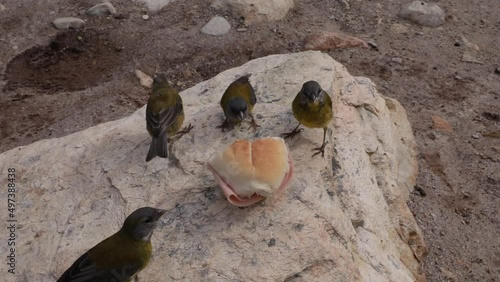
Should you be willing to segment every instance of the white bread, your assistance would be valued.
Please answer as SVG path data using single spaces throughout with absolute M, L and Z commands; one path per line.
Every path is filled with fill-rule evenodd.
M 268 197 L 276 191 L 284 188 L 290 179 L 292 172 L 292 164 L 287 145 L 282 138 L 274 137 L 269 137 L 253 141 L 245 140 L 237 140 L 223 151 L 215 155 L 208 165 L 229 201 L 238 206 L 244 206 L 248 205 L 248 201 L 253 202 L 259 201 L 266 197 Z M 238 204 L 234 202 L 243 198 L 248 198 L 246 202 Z

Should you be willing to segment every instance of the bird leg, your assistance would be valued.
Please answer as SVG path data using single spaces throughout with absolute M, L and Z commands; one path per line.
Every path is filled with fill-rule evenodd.
M 300 125 L 300 123 L 290 132 L 289 132 L 281 134 L 281 138 L 282 137 L 285 139 L 289 138 L 293 139 L 293 137 L 305 129 L 302 129 L 304 128 L 298 129 Z
M 176 134 L 167 140 L 170 142 L 171 142 L 180 138 L 185 134 L 189 133 L 194 127 L 190 124 L 189 125 L 185 127 L 181 130 L 176 133 Z
M 221 128 L 222 132 L 225 132 L 225 129 L 227 129 L 231 126 L 230 125 L 227 119 L 225 119 L 223 123 L 215 128 Z
M 326 141 L 326 137 L 327 127 L 325 127 L 324 130 L 323 142 L 322 146 L 318 147 L 313 149 L 313 151 L 318 151 L 311 156 L 313 157 L 321 153 L 322 157 L 324 157 L 324 150 L 326 146 L 329 143 Z
M 255 131 L 256 131 L 258 127 L 259 127 L 261 126 L 256 123 L 254 118 L 252 114 L 249 114 L 249 115 L 251 118 L 251 125 Z

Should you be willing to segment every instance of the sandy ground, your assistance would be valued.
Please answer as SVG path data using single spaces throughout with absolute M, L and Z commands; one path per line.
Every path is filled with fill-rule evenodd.
M 429 281 L 500 281 L 500 75 L 494 72 L 500 65 L 500 0 L 435 0 L 446 12 L 446 23 L 440 28 L 424 28 L 396 17 L 402 1 L 350 1 L 352 9 L 346 10 L 335 0 L 295 0 L 296 6 L 282 22 L 254 24 L 241 33 L 235 29 L 242 26 L 242 19 L 213 10 L 205 0 L 178 0 L 147 20 L 143 20 L 144 8 L 128 0 L 111 0 L 120 15 L 116 17 L 100 17 L 80 16 L 79 12 L 90 7 L 87 0 L 60 1 L 2 0 L 5 10 L 0 12 L 0 113 L 0 152 L 43 139 L 63 136 L 97 124 L 127 116 L 147 102 L 148 91 L 140 86 L 133 73 L 137 68 L 147 73 L 164 72 L 180 91 L 225 70 L 265 55 L 302 51 L 306 35 L 318 31 L 337 31 L 375 42 L 379 49 L 348 49 L 327 51 L 331 56 L 346 66 L 352 74 L 372 78 L 382 94 L 398 99 L 406 108 L 419 146 L 420 174 L 409 204 L 424 233 L 430 253 L 422 265 Z M 201 27 L 214 15 L 226 16 L 232 25 L 232 30 L 221 38 L 200 34 Z M 60 32 L 51 25 L 52 19 L 65 16 L 79 16 L 88 21 L 84 30 Z M 461 35 L 479 47 L 473 57 L 482 63 L 461 62 L 466 47 L 459 39 Z M 401 33 L 394 24 L 402 24 L 409 30 Z

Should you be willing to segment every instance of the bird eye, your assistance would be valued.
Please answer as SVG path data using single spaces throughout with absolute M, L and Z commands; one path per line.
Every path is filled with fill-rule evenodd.
M 152 217 L 148 217 L 145 219 L 145 223 L 151 223 L 153 221 Z

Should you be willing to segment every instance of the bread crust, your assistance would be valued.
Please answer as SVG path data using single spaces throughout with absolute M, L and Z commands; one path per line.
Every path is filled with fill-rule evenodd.
M 287 184 L 291 177 L 292 169 L 292 164 L 288 148 L 283 139 L 278 137 L 270 137 L 253 141 L 245 140 L 237 140 L 223 151 L 217 154 L 208 164 L 209 169 L 211 170 L 228 200 L 233 204 L 240 206 L 247 206 L 245 199 L 253 203 L 268 197 L 276 191 L 282 189 Z M 246 203 L 239 203 L 242 201 Z

